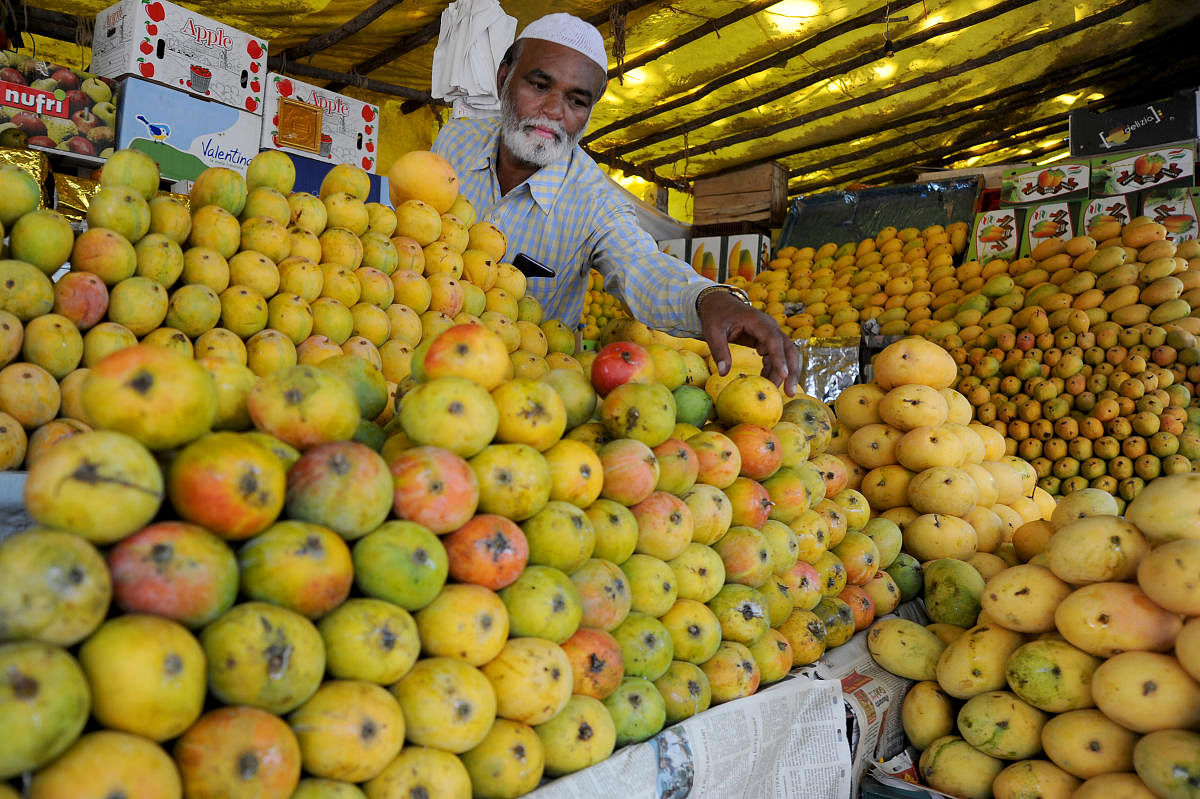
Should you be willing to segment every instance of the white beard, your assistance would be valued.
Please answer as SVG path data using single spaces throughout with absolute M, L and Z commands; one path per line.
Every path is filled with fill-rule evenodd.
M 575 136 L 568 136 L 564 125 L 544 117 L 519 118 L 515 101 L 511 98 L 507 81 L 502 89 L 500 135 L 501 141 L 518 160 L 540 168 L 568 159 L 586 130 L 586 122 Z M 551 130 L 555 134 L 552 141 L 533 132 L 534 126 Z

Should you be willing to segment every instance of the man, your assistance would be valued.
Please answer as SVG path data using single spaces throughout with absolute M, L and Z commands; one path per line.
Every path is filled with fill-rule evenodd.
M 567 13 L 554 13 L 529 24 L 506 53 L 496 73 L 502 112 L 499 119 L 455 119 L 443 127 L 432 150 L 447 159 L 460 177 L 460 190 L 477 210 L 479 219 L 494 222 L 508 237 L 508 256 L 523 253 L 557 271 L 555 278 L 530 278 L 527 290 L 541 302 L 548 315 L 572 323 L 581 318 L 590 267 L 604 275 L 605 289 L 624 300 L 635 317 L 649 326 L 682 335 L 703 336 L 722 375 L 730 369 L 729 341 L 753 345 L 764 358 L 763 374 L 793 395 L 799 376 L 799 351 L 770 317 L 750 306 L 741 292 L 700 277 L 686 263 L 658 251 L 654 240 L 639 227 L 635 211 L 579 145 L 594 107 L 606 88 L 607 58 L 602 38 L 597 28 Z

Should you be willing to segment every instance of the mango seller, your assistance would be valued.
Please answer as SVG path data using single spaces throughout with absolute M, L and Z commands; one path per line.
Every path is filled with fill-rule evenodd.
M 509 258 L 522 253 L 557 271 L 554 278 L 529 278 L 528 291 L 540 301 L 548 317 L 572 321 L 581 318 L 590 267 L 603 274 L 606 290 L 624 300 L 636 318 L 651 327 L 686 336 L 701 336 L 708 344 L 722 376 L 730 369 L 729 341 L 754 347 L 764 357 L 763 375 L 793 395 L 799 376 L 799 352 L 772 318 L 751 306 L 743 291 L 702 278 L 684 262 L 659 251 L 653 238 L 639 226 L 634 208 L 579 145 L 594 108 L 606 88 L 607 56 L 602 36 L 594 26 L 572 15 L 555 12 L 529 24 L 506 51 L 496 73 L 502 115 L 488 119 L 454 118 L 440 131 L 432 150 L 449 161 L 459 177 L 460 191 L 478 211 L 478 219 L 494 223 L 507 234 Z

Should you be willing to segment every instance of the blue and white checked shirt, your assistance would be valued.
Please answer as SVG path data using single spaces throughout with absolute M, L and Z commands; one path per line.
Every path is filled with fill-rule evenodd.
M 695 304 L 698 293 L 712 282 L 698 275 L 689 265 L 658 250 L 654 239 L 639 226 L 635 210 L 588 155 L 576 146 L 569 160 L 544 167 L 503 197 L 495 173 L 500 118 L 451 120 L 439 133 L 432 150 L 448 160 L 459 177 L 460 191 L 472 204 L 480 221 L 490 221 L 504 232 L 508 240 L 507 260 L 521 252 L 557 271 L 556 278 L 529 278 L 526 291 L 539 300 L 547 318 L 556 318 L 573 327 L 582 317 L 590 267 L 603 274 L 605 289 L 626 302 L 634 317 L 651 327 L 679 335 L 698 336 L 701 331 Z

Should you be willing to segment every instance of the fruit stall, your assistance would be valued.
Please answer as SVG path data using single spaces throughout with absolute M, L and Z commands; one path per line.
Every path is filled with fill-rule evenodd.
M 244 8 L 124 0 L 0 12 L 17 48 L 0 53 L 0 595 L 0 799 L 561 797 L 887 797 L 1200 799 L 1200 227 L 1197 7 L 1164 2 L 884 4 L 758 3 L 557 3 L 600 27 L 615 65 L 584 145 L 639 209 L 685 217 L 658 246 L 705 276 L 737 287 L 802 350 L 799 392 L 790 396 L 764 376 L 762 355 L 735 343 L 724 375 L 706 343 L 639 323 L 601 272 L 591 272 L 581 319 L 550 319 L 501 228 L 481 216 L 431 142 L 454 100 L 425 91 L 445 4 L 248 2 Z M 524 24 L 546 11 L 537 3 L 511 2 Z M 1161 86 L 1136 85 L 1153 53 Z M 819 77 L 783 76 L 793 56 Z

